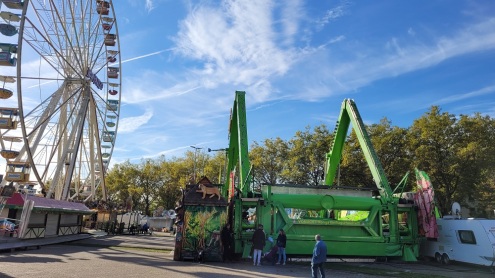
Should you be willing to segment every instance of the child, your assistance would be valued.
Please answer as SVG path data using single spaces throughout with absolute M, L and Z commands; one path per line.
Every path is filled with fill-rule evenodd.
M 263 258 L 263 260 L 269 263 L 271 263 L 271 265 L 275 265 L 276 260 L 277 262 L 278 257 L 277 252 L 278 254 L 278 247 L 276 244 L 272 246 L 271 250 L 267 253 L 265 255 Z M 273 244 L 273 239 L 270 237 L 268 240 Z

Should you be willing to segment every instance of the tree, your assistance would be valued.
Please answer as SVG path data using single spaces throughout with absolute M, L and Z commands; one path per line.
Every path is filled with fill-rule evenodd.
M 466 200 L 470 200 L 464 205 L 471 209 L 471 215 L 478 216 L 486 216 L 490 215 L 495 207 L 495 194 L 493 190 L 495 184 L 493 168 L 495 164 L 495 134 L 495 121 L 489 117 L 477 113 L 472 116 L 461 115 L 457 123 L 459 130 L 460 138 L 457 142 L 457 155 L 460 160 L 460 166 L 466 172 L 459 178 L 462 185 L 459 189 L 459 200 L 463 201 L 462 197 Z
M 222 149 L 223 150 L 216 151 L 211 155 L 205 156 L 204 174 L 212 183 L 223 184 L 225 179 L 226 173 L 226 150 Z
M 106 179 L 106 183 L 108 195 L 107 198 L 109 203 L 113 203 L 118 204 L 122 208 L 124 207 L 126 202 L 131 195 L 139 193 L 135 191 L 138 190 L 133 183 L 133 178 L 136 174 L 137 170 L 135 165 L 132 164 L 128 161 L 120 164 L 116 164 L 111 170 L 107 172 Z
M 433 106 L 427 113 L 415 121 L 410 129 L 409 138 L 411 152 L 414 156 L 414 162 L 419 169 L 426 171 L 432 180 L 436 195 L 437 203 L 442 213 L 449 212 L 453 200 L 459 200 L 458 191 L 457 189 L 462 186 L 461 177 L 470 173 L 462 167 L 463 161 L 456 155 L 458 154 L 460 138 L 455 116 L 445 112 L 443 114 L 438 106 Z
M 326 159 L 326 153 L 329 151 L 332 140 L 332 136 L 325 125 L 323 123 L 322 125 L 315 127 L 312 133 L 310 126 L 306 127 L 305 131 L 298 131 L 295 135 L 289 142 L 289 149 L 286 164 L 282 173 L 282 178 L 285 182 L 315 186 L 319 185 L 323 179 L 324 175 L 324 170 Z
M 392 190 L 398 185 L 406 173 L 411 170 L 411 158 L 408 152 L 407 135 L 409 130 L 391 125 L 391 121 L 386 118 L 381 119 L 379 124 L 372 124 L 368 129 L 374 149 L 378 156 Z
M 151 215 L 151 211 L 150 209 L 153 201 L 158 195 L 158 190 L 162 187 L 164 183 L 163 176 L 161 172 L 161 162 L 164 158 L 162 157 L 157 160 L 148 159 L 142 160 L 141 164 L 137 165 L 137 169 L 135 177 L 133 177 L 134 185 L 142 190 L 140 196 L 138 196 L 138 200 L 144 202 L 144 211 L 146 215 Z
M 465 207 L 470 207 L 472 216 L 489 216 L 495 208 L 495 175 L 493 169 L 495 162 L 495 120 L 487 116 L 483 116 L 478 113 L 471 116 L 463 115 L 458 116 L 441 111 L 438 106 L 434 106 L 407 129 L 393 126 L 387 118 L 381 119 L 380 123 L 366 126 L 370 139 L 382 165 L 390 185 L 394 189 L 407 171 L 418 168 L 427 172 L 432 181 L 440 210 L 444 214 L 449 211 L 453 201 L 459 202 Z M 228 173 L 225 173 L 226 158 L 223 150 L 212 155 L 208 153 L 187 151 L 184 157 L 167 160 L 163 157 L 144 160 L 137 166 L 128 161 L 116 165 L 107 173 L 106 180 L 109 202 L 124 206 L 129 199 L 133 200 L 134 207 L 143 210 L 149 215 L 151 209 L 161 206 L 172 210 L 180 196 L 180 188 L 191 182 L 195 172 L 197 177 L 206 176 L 213 182 L 221 184 Z M 280 138 L 264 140 L 262 144 L 254 142 L 249 155 L 254 170 L 252 174 L 255 185 L 290 183 L 303 184 L 315 186 L 322 182 L 324 167 L 333 137 L 324 124 L 311 129 L 308 125 L 304 131 L 299 131 L 287 142 Z M 368 187 L 376 186 L 353 129 L 345 142 L 336 183 L 347 186 Z M 410 186 L 414 186 L 414 180 L 410 178 Z
M 371 188 L 376 188 L 376 186 L 371 175 L 370 169 L 365 159 L 363 151 L 360 145 L 356 134 L 353 129 L 346 141 L 342 153 L 341 163 L 336 176 L 336 184 L 340 186 L 349 186 Z
M 190 168 L 187 159 L 179 159 L 175 158 L 170 161 L 163 160 L 160 165 L 161 169 L 161 176 L 163 181 L 163 185 L 159 188 L 156 202 L 158 206 L 162 206 L 167 209 L 172 209 L 176 207 L 176 202 L 180 199 L 181 193 L 181 188 L 187 184 L 189 180 Z
M 281 174 L 284 169 L 288 154 L 288 144 L 280 138 L 273 139 L 267 139 L 264 141 L 264 145 L 260 145 L 256 142 L 254 142 L 249 153 L 250 161 L 254 169 L 253 175 L 253 179 L 257 184 L 258 186 L 264 183 L 271 184 L 276 184 L 281 183 Z

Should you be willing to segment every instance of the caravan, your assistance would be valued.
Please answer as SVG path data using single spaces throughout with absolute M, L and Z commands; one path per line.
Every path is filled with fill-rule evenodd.
M 454 261 L 474 264 L 488 266 L 495 266 L 495 220 L 489 219 L 462 218 L 459 216 L 447 216 L 442 218 L 437 219 L 438 235 L 438 239 L 427 239 L 421 245 L 420 250 L 420 254 L 427 257 L 435 258 L 436 261 L 447 265 L 451 260 Z M 454 203 L 453 208 L 453 215 L 458 215 L 460 208 L 459 203 Z

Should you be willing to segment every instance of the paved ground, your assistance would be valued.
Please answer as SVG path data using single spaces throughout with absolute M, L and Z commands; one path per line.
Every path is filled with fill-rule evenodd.
M 86 239 L 75 241 L 71 245 L 97 246 L 107 247 L 114 246 L 127 247 L 147 249 L 168 250 L 173 250 L 175 246 L 175 238 L 168 233 L 162 233 L 154 232 L 153 236 L 147 235 L 124 235 L 106 236 L 103 234 L 95 234 L 95 236 Z
M 103 236 L 80 240 L 69 243 L 43 246 L 39 249 L 31 249 L 6 253 L 0 253 L 0 277 L 34 277 L 38 278 L 65 277 L 174 277 L 180 278 L 187 277 L 261 277 L 265 278 L 276 277 L 310 277 L 309 262 L 294 261 L 285 266 L 254 266 L 248 261 L 232 263 L 212 263 L 200 264 L 193 262 L 175 262 L 170 251 L 173 247 L 173 237 L 167 236 L 141 236 Z M 441 266 L 433 264 L 350 262 L 344 262 L 337 260 L 332 260 L 326 265 L 328 277 L 334 277 L 453 277 L 486 278 L 495 276 L 489 269 L 458 265 L 450 266 Z

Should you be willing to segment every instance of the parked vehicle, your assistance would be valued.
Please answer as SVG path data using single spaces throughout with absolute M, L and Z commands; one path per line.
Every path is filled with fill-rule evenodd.
M 487 266 L 495 266 L 495 220 L 491 219 L 467 218 L 461 218 L 457 213 L 457 216 L 448 216 L 437 219 L 437 223 L 439 235 L 437 239 L 428 239 L 423 242 L 420 247 L 420 254 L 424 256 L 435 258 L 436 261 L 444 264 L 448 264 L 453 261 L 468 263 Z M 460 206 L 454 202 L 453 209 L 454 212 L 460 211 Z

